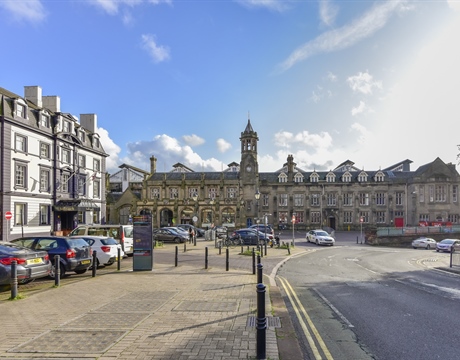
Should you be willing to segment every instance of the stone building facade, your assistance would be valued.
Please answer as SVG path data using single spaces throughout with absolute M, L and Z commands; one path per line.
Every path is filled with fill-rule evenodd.
M 356 229 L 363 225 L 394 227 L 417 226 L 422 221 L 459 223 L 460 210 L 458 196 L 459 174 L 453 164 L 447 164 L 438 158 L 414 171 L 410 170 L 411 160 L 405 160 L 384 169 L 372 170 L 357 169 L 349 159 L 330 171 L 303 170 L 297 167 L 293 155 L 289 155 L 286 162 L 279 170 L 272 172 L 259 172 L 257 156 L 258 137 L 249 120 L 241 136 L 241 158 L 239 163 L 231 163 L 226 170 L 219 172 L 196 172 L 181 164 L 175 164 L 171 172 L 157 172 L 155 156 L 151 157 L 150 174 L 145 177 L 139 197 L 132 196 L 126 205 L 130 214 L 151 214 L 154 226 L 159 227 L 182 223 L 191 223 L 204 228 L 216 225 L 240 228 L 259 222 L 265 222 L 285 228 L 311 229 L 327 226 L 337 230 Z

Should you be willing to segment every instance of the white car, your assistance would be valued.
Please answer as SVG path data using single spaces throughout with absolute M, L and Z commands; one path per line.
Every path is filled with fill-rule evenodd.
M 306 241 L 315 243 L 318 245 L 328 245 L 332 246 L 336 243 L 335 242 L 334 238 L 329 235 L 326 231 L 320 229 L 318 230 L 312 230 L 306 233 Z
M 115 239 L 111 237 L 97 236 L 88 236 L 82 235 L 84 236 L 75 236 L 81 238 L 87 242 L 91 247 L 92 251 L 96 251 L 97 267 L 111 265 L 118 260 L 118 249 L 120 249 L 120 257 L 123 258 L 124 257 L 124 253 L 120 244 Z
M 412 241 L 412 247 L 415 249 L 419 248 L 423 248 L 428 250 L 432 249 L 436 249 L 436 246 L 437 242 L 433 239 L 431 238 L 421 237 Z

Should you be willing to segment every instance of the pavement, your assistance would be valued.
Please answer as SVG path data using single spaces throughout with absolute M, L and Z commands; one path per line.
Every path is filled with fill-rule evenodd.
M 198 239 L 197 244 L 181 244 L 177 246 L 177 266 L 175 266 L 175 244 L 169 244 L 155 249 L 153 271 L 133 271 L 132 258 L 123 259 L 119 271 L 115 263 L 108 271 L 98 272 L 94 278 L 90 273 L 70 276 L 71 281 L 61 281 L 61 286 L 55 287 L 53 280 L 44 280 L 38 290 L 22 293 L 23 287 L 19 286 L 19 299 L 9 300 L 0 296 L 0 359 L 96 359 L 100 360 L 167 359 L 183 360 L 202 359 L 302 359 L 302 354 L 283 299 L 275 281 L 276 270 L 292 256 L 297 256 L 307 252 L 308 248 L 298 246 L 287 249 L 268 248 L 260 259 L 266 291 L 264 300 L 267 323 L 265 347 L 263 342 L 257 343 L 257 269 L 254 275 L 253 256 L 241 254 L 241 250 L 250 252 L 251 248 L 234 247 L 228 249 L 228 264 L 226 249 L 218 250 L 214 242 Z M 207 247 L 208 263 L 204 262 Z

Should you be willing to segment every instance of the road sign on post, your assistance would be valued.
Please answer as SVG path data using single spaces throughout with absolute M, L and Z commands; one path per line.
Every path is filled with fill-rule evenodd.
M 5 214 L 5 218 L 6 220 L 10 220 L 12 218 L 12 214 L 11 211 L 6 211 Z

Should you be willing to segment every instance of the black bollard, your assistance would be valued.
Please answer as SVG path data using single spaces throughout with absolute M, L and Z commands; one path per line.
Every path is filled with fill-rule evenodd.
M 244 250 L 243 244 L 241 247 L 241 254 L 243 254 Z
M 291 254 L 290 249 L 290 245 L 291 244 L 287 243 L 287 248 L 289 256 Z
M 194 246 L 196 246 L 196 234 L 194 237 Z
M 265 249 L 265 256 L 267 256 L 267 243 L 266 241 L 264 247 L 265 247 L 264 251 Z
M 120 271 L 121 269 L 121 248 L 117 248 L 117 270 Z
M 227 247 L 226 252 L 226 271 L 229 271 L 229 250 Z
M 94 277 L 96 276 L 97 262 L 97 252 L 95 249 L 92 254 L 92 277 Z
M 255 250 L 253 247 L 252 252 L 252 262 L 253 270 L 253 274 L 256 274 L 256 265 L 255 254 Z
M 18 288 L 17 269 L 17 260 L 13 260 L 11 263 L 11 299 L 15 299 L 18 295 Z
M 55 271 L 55 286 L 60 286 L 60 255 L 55 255 L 54 265 Z
M 184 250 L 182 251 L 186 252 L 186 242 L 184 242 Z
M 175 267 L 179 266 L 178 265 L 178 246 L 176 246 L 175 249 Z
M 257 297 L 257 307 L 256 330 L 257 330 L 256 339 L 257 359 L 266 359 L 266 338 L 267 320 L 265 314 L 265 295 L 266 289 L 265 285 L 261 282 L 256 285 Z M 258 272 L 261 274 L 257 277 L 262 279 L 262 273 L 263 265 L 259 263 L 258 268 Z
M 205 269 L 208 269 L 208 247 L 205 247 Z
M 260 262 L 258 265 L 257 263 L 257 283 L 263 283 L 263 266 Z
M 357 236 L 356 242 L 358 245 L 358 241 L 359 237 Z
M 219 255 L 221 255 L 222 246 L 222 242 L 220 242 L 219 245 Z
M 257 265 L 261 264 L 261 260 L 260 251 L 257 256 Z

